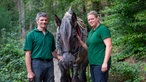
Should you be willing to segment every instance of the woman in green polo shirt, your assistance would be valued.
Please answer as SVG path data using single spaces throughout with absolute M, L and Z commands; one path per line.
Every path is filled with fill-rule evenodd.
M 92 28 L 89 33 L 88 36 L 86 43 L 86 44 L 82 41 L 81 40 L 79 37 L 80 36 L 77 36 L 81 44 L 84 48 L 88 50 L 88 58 L 90 66 L 90 70 L 91 76 L 93 82 L 107 82 L 108 78 L 108 72 L 110 67 L 111 61 L 110 55 L 111 55 L 112 48 L 112 44 L 111 35 L 109 29 L 105 26 L 101 24 L 100 25 L 99 18 L 99 17 L 96 11 L 91 11 L 87 14 L 88 22 L 88 23 Z

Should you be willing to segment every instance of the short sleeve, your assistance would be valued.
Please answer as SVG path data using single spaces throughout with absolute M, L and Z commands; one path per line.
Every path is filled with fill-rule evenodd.
M 53 52 L 56 48 L 54 36 L 52 36 L 53 40 L 52 38 L 52 50 Z
M 27 34 L 24 45 L 24 51 L 30 50 L 31 51 L 32 51 L 33 39 L 32 32 L 31 32 Z
M 101 36 L 102 40 L 107 39 L 105 38 L 110 38 L 111 37 L 110 30 L 106 27 L 102 27 L 101 32 Z

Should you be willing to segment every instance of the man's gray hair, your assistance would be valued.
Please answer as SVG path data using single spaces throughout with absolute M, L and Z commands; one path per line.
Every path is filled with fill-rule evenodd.
M 87 16 L 92 15 L 94 15 L 96 18 L 99 17 L 99 16 L 96 11 L 89 11 L 91 12 L 87 13 Z
M 37 12 L 36 19 L 37 20 L 39 20 L 40 17 L 46 17 L 48 20 L 48 17 L 47 13 L 43 12 L 39 12 L 38 14 Z

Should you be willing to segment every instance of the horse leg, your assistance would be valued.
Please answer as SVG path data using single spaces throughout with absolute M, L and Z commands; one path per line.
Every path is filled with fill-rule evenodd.
M 60 62 L 58 63 L 61 73 L 60 82 L 67 82 L 66 71 L 62 64 L 64 63 Z
M 68 70 L 65 68 L 64 67 L 63 63 L 59 62 L 58 64 L 61 72 L 61 75 L 60 82 L 71 82 L 71 78 Z
M 78 76 L 78 65 L 77 64 L 73 64 L 73 68 L 72 71 L 73 69 L 72 74 L 72 82 L 80 82 Z
M 81 82 L 87 82 L 86 72 L 87 64 L 88 66 L 88 61 L 84 62 L 83 62 L 80 67 L 80 69 L 79 78 Z
M 71 82 L 71 78 L 69 70 L 68 70 L 66 75 L 67 79 L 67 82 Z
M 86 82 L 87 81 L 86 74 L 86 67 L 84 66 L 82 66 L 80 70 L 79 77 L 79 78 L 81 81 L 82 82 Z

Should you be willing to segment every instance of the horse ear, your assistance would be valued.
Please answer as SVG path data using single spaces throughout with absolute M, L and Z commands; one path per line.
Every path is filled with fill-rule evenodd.
M 57 15 L 55 15 L 54 18 L 57 26 L 60 26 L 61 25 L 61 21 Z
M 68 11 L 68 13 L 73 14 L 73 11 L 71 6 Z
M 74 25 L 77 20 L 77 17 L 75 13 L 73 12 L 71 19 L 71 23 Z

